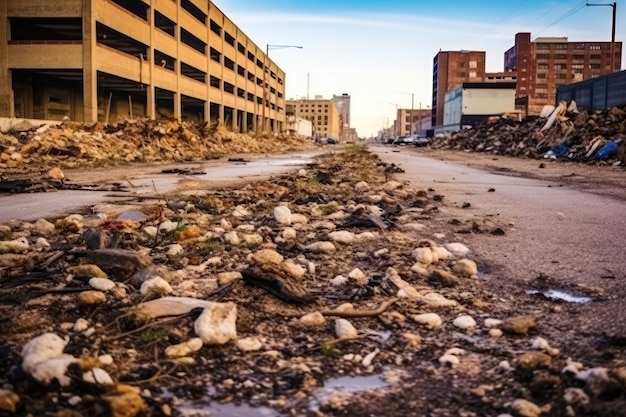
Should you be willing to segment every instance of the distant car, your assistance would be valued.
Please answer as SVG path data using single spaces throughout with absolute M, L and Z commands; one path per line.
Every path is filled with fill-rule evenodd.
M 416 137 L 413 142 L 413 144 L 417 147 L 422 147 L 426 146 L 430 144 L 431 139 L 426 137 Z
M 386 143 L 389 144 L 393 144 L 395 140 L 395 138 L 391 137 L 387 139 Z
M 328 137 L 326 140 L 326 143 L 329 144 L 337 144 L 337 140 L 336 139 L 332 137 Z

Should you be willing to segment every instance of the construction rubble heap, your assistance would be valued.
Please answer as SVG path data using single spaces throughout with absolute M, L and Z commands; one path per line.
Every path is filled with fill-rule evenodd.
M 571 101 L 568 106 L 564 101 L 557 106 L 546 106 L 539 117 L 528 118 L 522 122 L 511 120 L 504 116 L 473 129 L 456 131 L 445 136 L 436 138 L 432 143 L 433 148 L 484 152 L 517 157 L 561 159 L 578 162 L 626 166 L 626 148 L 621 137 L 626 136 L 626 105 L 614 107 L 605 111 L 590 112 L 577 110 L 575 102 Z
M 0 172 L 19 173 L 32 172 L 36 170 L 46 171 L 55 166 L 70 168 L 81 166 L 100 166 L 133 162 L 171 162 L 194 161 L 212 159 L 228 154 L 241 153 L 259 153 L 293 151 L 311 147 L 311 143 L 291 136 L 270 134 L 256 135 L 229 132 L 223 125 L 208 125 L 196 126 L 195 124 L 170 120 L 134 119 L 111 125 L 96 123 L 88 124 L 68 121 L 55 125 L 30 126 L 27 122 L 10 128 L 8 132 L 0 133 Z

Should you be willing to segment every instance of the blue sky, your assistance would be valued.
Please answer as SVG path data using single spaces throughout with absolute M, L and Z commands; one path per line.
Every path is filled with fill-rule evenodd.
M 286 98 L 301 98 L 319 95 L 329 99 L 334 94 L 348 93 L 351 97 L 351 124 L 361 136 L 375 135 L 379 130 L 393 123 L 396 108 L 411 108 L 411 93 L 415 108 L 430 106 L 432 90 L 432 60 L 439 50 L 486 50 L 488 71 L 503 71 L 503 52 L 513 46 L 515 32 L 530 32 L 533 39 L 537 36 L 566 36 L 571 41 L 610 41 L 612 7 L 585 7 L 585 1 L 557 0 L 482 1 L 438 0 L 424 1 L 412 0 L 362 1 L 213 0 L 215 4 L 260 47 L 271 45 L 297 45 L 301 48 L 270 49 L 270 56 L 286 73 Z M 618 3 L 616 41 L 622 41 L 626 32 L 626 3 Z M 607 4 L 613 1 L 592 1 Z

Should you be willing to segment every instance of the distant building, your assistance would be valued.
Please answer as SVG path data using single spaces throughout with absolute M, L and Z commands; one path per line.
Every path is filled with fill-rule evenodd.
M 430 128 L 431 124 L 431 111 L 429 107 L 425 109 L 398 109 L 394 123 L 395 135 L 398 136 L 407 136 L 423 134 L 421 126 L 428 126 L 426 129 Z M 427 125 L 423 122 L 427 120 Z
M 341 95 L 333 95 L 333 99 L 332 99 L 336 106 L 340 116 L 341 122 L 341 127 L 346 128 L 350 127 L 350 113 L 351 99 L 350 94 L 344 93 Z
M 517 71 L 507 71 L 505 72 L 485 72 L 485 82 L 517 82 Z
M 444 123 L 436 128 L 438 132 L 454 131 L 467 127 L 475 127 L 485 122 L 488 117 L 511 112 L 515 112 L 515 100 L 516 82 L 483 82 L 481 83 L 463 83 L 456 88 L 448 92 L 445 97 L 444 116 Z
M 313 99 L 292 99 L 285 101 L 288 107 L 288 111 L 298 117 L 311 121 L 313 128 L 313 138 L 331 137 L 340 140 L 340 116 L 337 107 L 332 99 L 325 99 L 321 96 L 317 96 Z
M 610 74 L 559 87 L 557 90 L 557 101 L 565 101 L 569 103 L 571 100 L 575 100 L 579 110 L 585 110 L 589 112 L 602 111 L 612 107 L 626 104 L 626 71 L 621 71 Z
M 504 53 L 504 71 L 517 71 L 517 87 L 516 91 L 517 105 L 523 107 L 527 115 L 538 115 L 545 104 L 554 104 L 556 99 L 556 92 L 558 87 L 607 74 L 621 70 L 622 42 L 615 42 L 613 49 L 613 67 L 611 67 L 611 42 L 585 41 L 570 42 L 567 37 L 546 38 L 540 37 L 531 42 L 531 34 L 527 32 L 515 34 L 515 45 Z
M 485 80 L 485 67 L 486 55 L 484 51 L 472 51 L 463 50 L 459 51 L 439 51 L 433 60 L 433 80 L 431 122 L 432 126 L 438 126 L 443 124 L 445 95 L 448 91 L 464 82 L 481 82 Z
M 242 30 L 210 1 L 184 0 L 168 1 L 112 0 L 72 0 L 38 1 L 1 0 L 0 5 L 0 84 L 0 117 L 15 117 L 60 120 L 65 117 L 84 122 L 106 121 L 114 123 L 123 118 L 169 116 L 180 120 L 221 121 L 236 130 L 249 131 L 264 125 L 266 130 L 282 131 L 285 118 L 285 73 L 266 54 L 266 48 L 257 46 Z

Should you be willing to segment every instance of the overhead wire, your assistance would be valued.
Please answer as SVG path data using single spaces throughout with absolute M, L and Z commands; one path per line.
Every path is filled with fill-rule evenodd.
M 582 1 L 581 3 L 575 6 L 563 15 L 551 23 L 550 24 L 534 34 L 536 36 L 555 25 L 570 17 L 581 10 L 586 7 L 586 1 Z

